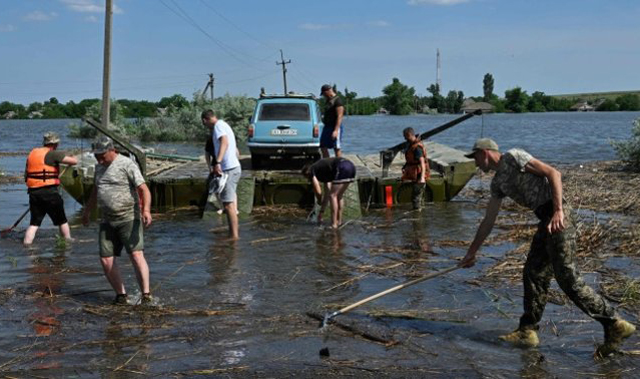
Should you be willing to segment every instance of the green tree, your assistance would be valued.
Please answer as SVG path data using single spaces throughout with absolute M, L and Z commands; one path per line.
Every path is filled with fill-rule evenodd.
M 640 118 L 633 121 L 632 134 L 630 139 L 626 141 L 612 141 L 611 143 L 620 158 L 631 168 L 636 171 L 640 171 Z
M 445 99 L 444 98 L 444 103 L 442 109 L 444 112 L 451 113 L 455 113 L 454 109 L 457 101 L 458 96 L 456 91 L 452 90 L 450 91 L 449 91 Z
M 620 111 L 636 111 L 640 110 L 640 97 L 635 94 L 625 94 L 616 98 L 616 102 Z
M 398 78 L 393 78 L 392 83 L 383 88 L 384 97 L 383 98 L 384 107 L 393 115 L 406 115 L 411 113 L 413 109 L 413 99 L 415 95 L 415 89 L 402 84 Z
M 506 100 L 505 105 L 506 109 L 516 113 L 526 112 L 529 99 L 529 95 L 519 87 L 515 87 L 515 88 L 505 91 L 505 98 Z
M 546 106 L 549 102 L 549 97 L 544 94 L 544 92 L 534 91 L 529 99 L 527 107 L 530 112 L 546 112 Z
M 244 96 L 232 96 L 228 94 L 215 99 L 213 103 L 200 93 L 196 91 L 193 101 L 187 105 L 180 108 L 169 107 L 169 114 L 159 117 L 142 119 L 139 123 L 139 127 L 136 131 L 136 136 L 143 141 L 204 141 L 208 134 L 207 128 L 202 125 L 201 114 L 204 110 L 213 109 L 219 118 L 225 120 L 232 128 L 238 140 L 246 140 L 249 120 L 255 106 L 255 100 Z
M 614 100 L 610 99 L 605 99 L 596 109 L 596 111 L 617 111 L 618 109 L 618 105 Z
M 0 103 L 0 117 L 10 111 L 16 111 L 16 104 L 14 104 L 8 101 L 4 101 Z
M 349 89 L 345 87 L 344 97 L 345 101 L 345 108 L 346 114 L 354 114 L 353 110 L 354 108 L 354 100 L 355 100 L 357 96 L 357 92 L 352 92 L 348 90 Z
M 429 107 L 438 111 L 444 111 L 444 97 L 440 93 L 440 88 L 438 84 L 431 84 L 426 90 L 432 94 L 428 105 Z
M 161 108 L 167 108 L 171 106 L 178 109 L 189 105 L 187 98 L 179 94 L 174 94 L 173 96 L 161 98 L 157 105 Z
M 483 99 L 486 103 L 487 102 L 491 101 L 494 96 L 493 92 L 494 88 L 494 79 L 491 73 L 486 73 L 483 79 L 483 91 L 484 95 Z
M 454 108 L 453 109 L 456 114 L 461 112 L 462 107 L 464 102 L 464 95 L 463 91 L 457 91 L 457 98 L 454 104 Z
M 122 105 L 117 100 L 110 100 L 110 121 L 109 126 L 115 133 L 123 137 L 128 138 L 135 137 L 136 133 L 135 126 L 125 118 Z M 81 124 L 68 124 L 69 133 L 69 137 L 76 138 L 95 138 L 98 132 L 92 127 L 87 124 L 83 123 Z M 102 107 L 102 102 L 100 101 L 94 103 L 85 110 L 84 117 L 91 118 L 97 121 L 101 121 Z

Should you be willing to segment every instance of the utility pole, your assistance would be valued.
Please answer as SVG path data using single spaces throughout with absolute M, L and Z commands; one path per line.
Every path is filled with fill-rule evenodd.
M 112 0 L 106 0 L 105 11 L 105 27 L 104 50 L 103 79 L 102 109 L 101 120 L 102 125 L 105 129 L 109 129 L 110 111 L 110 74 L 111 52 L 111 38 L 112 16 Z
M 214 77 L 213 73 L 209 73 L 209 80 L 203 91 L 202 95 L 203 97 L 206 93 L 208 88 L 210 91 L 211 102 L 213 103 L 214 99 Z
M 441 65 L 440 52 L 438 47 L 437 52 L 437 66 L 436 79 L 436 83 L 438 87 L 439 91 L 442 91 L 441 74 Z
M 284 58 L 282 49 L 280 49 L 281 56 L 281 60 L 280 62 L 276 62 L 277 65 L 282 65 L 283 74 L 284 88 L 284 93 L 286 97 L 287 93 L 287 89 L 286 72 L 287 72 L 286 65 L 291 63 L 291 60 L 285 61 Z

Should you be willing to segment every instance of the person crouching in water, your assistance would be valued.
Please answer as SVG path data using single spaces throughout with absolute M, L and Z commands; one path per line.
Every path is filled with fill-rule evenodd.
M 462 267 L 470 267 L 475 264 L 477 252 L 492 229 L 500 209 L 503 198 L 510 197 L 518 204 L 531 209 L 540 220 L 537 231 L 533 238 L 523 271 L 524 297 L 524 312 L 520 319 L 519 327 L 511 333 L 499 337 L 503 340 L 524 347 L 535 347 L 540 343 L 536 331 L 546 305 L 550 283 L 553 276 L 565 294 L 585 313 L 602 324 L 605 338 L 604 344 L 600 345 L 594 354 L 596 358 L 607 356 L 617 351 L 622 340 L 632 335 L 636 329 L 634 325 L 622 319 L 608 302 L 585 283 L 576 267 L 574 260 L 576 245 L 576 230 L 573 212 L 563 199 L 561 175 L 559 171 L 520 149 L 512 149 L 502 155 L 493 139 L 484 138 L 477 140 L 467 157 L 475 159 L 476 166 L 485 172 L 496 171 L 490 186 L 491 196 L 483 219 L 465 257 L 458 264 Z
M 356 173 L 355 165 L 350 161 L 346 159 L 338 157 L 339 158 L 325 158 L 318 161 L 313 164 L 308 164 L 303 167 L 302 174 L 312 182 L 312 187 L 317 203 L 321 206 L 317 216 L 318 223 L 322 223 L 322 215 L 327 204 L 330 203 L 332 215 L 331 224 L 335 230 L 342 224 L 342 217 L 344 204 L 343 200 L 343 196 L 351 182 L 355 181 Z M 325 188 L 324 194 L 320 183 L 325 183 Z
M 409 127 L 403 130 L 403 135 L 408 144 L 408 146 L 404 153 L 406 162 L 402 170 L 402 181 L 406 181 L 413 182 L 412 195 L 412 204 L 414 210 L 421 210 L 425 191 L 426 183 L 430 175 L 430 172 L 427 157 L 426 150 L 419 136 L 415 132 L 413 128 Z

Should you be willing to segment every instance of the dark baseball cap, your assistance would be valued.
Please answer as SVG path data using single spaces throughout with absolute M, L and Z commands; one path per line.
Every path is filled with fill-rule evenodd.
M 320 92 L 321 97 L 323 93 L 328 90 L 333 88 L 332 86 L 328 84 L 323 84 L 325 85 L 322 85 Z

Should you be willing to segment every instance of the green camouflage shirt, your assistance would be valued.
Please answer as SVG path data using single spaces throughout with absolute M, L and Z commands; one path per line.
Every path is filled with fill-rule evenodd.
M 517 203 L 530 209 L 534 210 L 540 206 L 552 200 L 552 194 L 550 185 L 546 177 L 536 175 L 525 171 L 524 167 L 533 157 L 525 151 L 520 149 L 513 149 L 503 154 L 490 187 L 491 191 L 491 196 L 500 199 L 506 197 L 510 197 Z
M 139 201 L 136 189 L 145 182 L 138 166 L 130 159 L 120 154 L 119 153 L 115 160 L 107 167 L 97 164 L 95 168 L 95 175 L 94 182 L 97 187 L 97 195 L 98 205 L 101 211 L 104 222 L 117 222 L 130 221 L 140 218 L 140 212 Z

